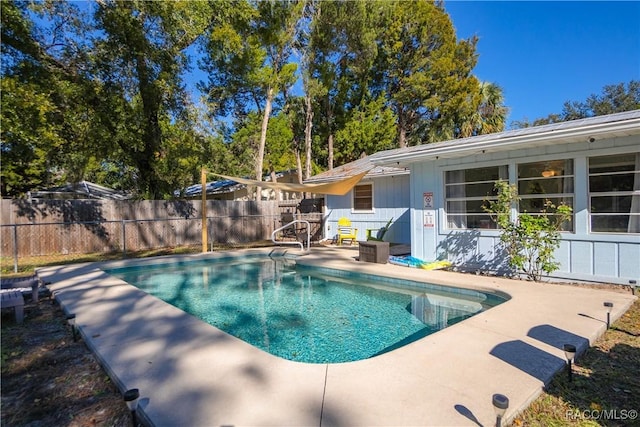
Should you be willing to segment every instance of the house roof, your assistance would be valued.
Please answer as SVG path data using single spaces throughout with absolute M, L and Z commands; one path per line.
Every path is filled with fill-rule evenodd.
M 110 200 L 126 200 L 131 197 L 124 192 L 105 187 L 97 184 L 86 181 L 81 181 L 77 183 L 68 183 L 64 185 L 38 191 L 29 192 L 29 198 L 44 198 L 49 199 L 80 198 Z
M 599 140 L 606 138 L 627 136 L 640 134 L 640 110 L 625 112 L 582 119 L 482 135 L 378 152 L 366 157 L 311 177 L 304 183 L 326 182 L 352 176 L 370 168 L 370 172 L 364 178 L 374 178 L 378 176 L 408 174 L 410 164 L 423 160 L 443 158 L 453 158 L 485 153 L 552 145 L 558 143 L 595 143 Z
M 212 181 L 206 183 L 206 194 L 220 194 L 231 193 L 246 187 L 248 185 L 227 179 Z M 192 197 L 202 195 L 202 184 L 194 184 L 184 189 L 184 197 Z M 291 170 L 279 172 L 275 173 L 278 180 L 295 172 Z M 271 175 L 264 176 L 263 181 L 271 181 Z M 178 190 L 174 191 L 175 196 L 180 196 L 180 191 Z
M 385 151 L 376 154 L 375 161 L 376 165 L 387 165 L 406 166 L 414 162 L 430 159 L 445 158 L 452 158 L 485 153 L 544 146 L 559 143 L 595 143 L 599 140 L 606 138 L 627 136 L 640 134 L 640 110 L 625 112 L 551 124 L 470 137 Z
M 216 181 L 206 182 L 206 194 L 220 194 L 233 192 L 246 187 L 246 185 L 237 183 L 237 182 L 230 180 L 220 180 Z M 202 184 L 195 184 L 188 187 L 184 190 L 184 196 L 189 197 L 197 196 L 202 194 Z M 173 193 L 177 196 L 181 195 L 180 194 L 179 190 L 177 190 Z
M 304 181 L 306 183 L 314 183 L 338 181 L 368 171 L 364 178 L 374 178 L 387 175 L 396 175 L 409 174 L 409 170 L 405 168 L 401 168 L 397 167 L 376 165 L 375 159 L 384 152 L 380 152 L 374 154 L 321 173 L 310 178 Z

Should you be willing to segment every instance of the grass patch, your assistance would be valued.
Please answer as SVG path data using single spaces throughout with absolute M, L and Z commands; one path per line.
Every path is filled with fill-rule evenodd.
M 36 256 L 20 257 L 18 263 L 18 272 L 14 273 L 14 258 L 4 256 L 0 257 L 0 273 L 5 277 L 23 276 L 33 274 L 35 269 L 41 267 L 88 262 L 95 262 L 134 258 L 142 258 L 166 255 L 174 255 L 196 253 L 201 252 L 201 245 L 193 245 L 189 246 L 172 247 L 135 251 L 128 251 L 125 255 L 120 251 L 116 252 L 85 254 L 52 254 L 44 256 Z M 214 245 L 211 249 L 214 251 L 234 249 L 243 249 L 274 246 L 272 241 L 257 241 L 248 243 L 229 245 L 230 244 L 218 245 Z

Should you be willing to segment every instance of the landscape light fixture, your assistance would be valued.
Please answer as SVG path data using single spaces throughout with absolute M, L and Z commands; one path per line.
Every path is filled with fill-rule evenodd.
M 66 316 L 67 322 L 70 326 L 72 331 L 74 343 L 75 342 L 77 341 L 76 329 L 75 326 L 76 315 L 74 314 L 70 314 Z
M 604 307 L 606 307 L 607 311 L 607 322 L 606 320 L 607 329 L 609 329 L 610 325 L 610 314 L 612 310 L 613 304 L 612 302 L 604 302 Z
M 575 357 L 576 353 L 576 349 L 575 345 L 569 344 L 564 344 L 564 348 L 563 346 L 564 351 L 568 364 L 568 378 L 569 382 L 572 382 L 572 363 Z
M 504 415 L 506 411 L 509 406 L 509 399 L 505 395 L 499 394 L 493 394 L 492 398 L 492 402 L 496 416 L 496 427 L 501 427 L 501 422 Z
M 133 427 L 137 426 L 136 410 L 138 405 L 139 391 L 136 387 L 135 389 L 130 389 L 125 392 L 123 396 L 126 404 L 130 411 L 131 411 Z

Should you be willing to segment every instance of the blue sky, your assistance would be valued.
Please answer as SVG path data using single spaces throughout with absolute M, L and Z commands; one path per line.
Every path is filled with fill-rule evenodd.
M 445 1 L 445 8 L 449 13 L 459 39 L 479 36 L 477 48 L 479 58 L 474 73 L 480 80 L 496 83 L 502 87 L 506 104 L 510 109 L 507 125 L 515 120 L 534 119 L 561 112 L 565 101 L 585 101 L 590 94 L 600 94 L 604 86 L 640 79 L 640 1 L 614 2 L 571 1 L 565 2 L 543 1 Z

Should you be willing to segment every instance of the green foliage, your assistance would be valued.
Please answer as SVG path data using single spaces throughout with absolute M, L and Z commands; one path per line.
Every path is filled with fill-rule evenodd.
M 104 82 L 99 103 L 109 109 L 98 116 L 101 125 L 111 130 L 115 142 L 125 161 L 137 169 L 138 188 L 142 196 L 150 198 L 161 198 L 171 194 L 177 177 L 173 172 L 178 165 L 167 165 L 168 154 L 174 152 L 175 143 L 171 139 L 171 133 L 180 134 L 188 140 L 194 135 L 184 135 L 184 129 L 171 129 L 171 125 L 163 125 L 184 112 L 184 88 L 181 84 L 180 77 L 186 66 L 185 49 L 192 45 L 207 27 L 209 17 L 212 12 L 207 2 L 99 2 L 96 14 L 96 26 L 104 35 L 96 44 L 95 73 Z M 183 161 L 190 163 L 189 154 Z M 122 129 L 123 123 L 127 123 L 126 129 Z
M 459 137 L 467 137 L 491 133 L 501 132 L 504 130 L 508 108 L 504 106 L 504 99 L 502 89 L 494 83 L 483 82 L 479 84 L 479 91 L 481 98 L 478 108 L 473 111 L 470 117 L 462 118 L 459 133 Z
M 336 133 L 335 144 L 341 148 L 335 157 L 341 164 L 356 160 L 364 153 L 369 155 L 379 151 L 394 148 L 396 127 L 395 122 L 396 118 L 391 109 L 385 107 L 384 97 L 367 102 L 363 100 L 359 106 L 353 110 L 343 128 Z
M 220 31 L 211 31 L 205 47 L 206 55 L 202 62 L 209 75 L 209 81 L 200 85 L 207 92 L 210 105 L 216 105 L 215 114 L 224 115 L 232 110 L 242 119 L 249 111 L 250 103 L 262 116 L 262 122 L 258 135 L 257 153 L 254 157 L 254 168 L 257 180 L 262 179 L 263 165 L 267 140 L 268 125 L 274 104 L 293 85 L 296 79 L 297 64 L 290 61 L 296 36 L 298 24 L 304 8 L 304 1 L 278 1 L 270 0 L 249 4 L 241 1 L 233 20 Z
M 520 213 L 515 221 L 512 217 L 512 208 L 519 200 L 516 185 L 510 185 L 504 181 L 498 181 L 494 184 L 497 195 L 497 200 L 487 200 L 484 208 L 491 216 L 500 228 L 500 239 L 506 250 L 510 266 L 515 270 L 524 273 L 529 280 L 540 281 L 543 273 L 549 274 L 559 268 L 559 263 L 554 261 L 554 253 L 560 244 L 560 232 L 563 223 L 572 220 L 572 209 L 565 205 L 555 206 L 547 200 L 543 209 L 538 214 Z
M 293 135 L 287 116 L 281 113 L 271 118 L 267 134 L 265 152 L 265 167 L 262 171 L 263 176 L 273 171 L 281 171 L 296 168 L 296 162 L 291 143 Z M 231 143 L 227 145 L 235 158 L 231 160 L 234 173 L 244 176 L 252 174 L 255 161 L 254 157 L 259 143 L 259 137 L 262 118 L 255 112 L 248 115 L 245 120 L 238 124 Z M 221 168 L 226 166 L 221 163 L 211 170 L 222 173 Z
M 379 2 L 356 0 L 346 2 L 229 0 L 152 2 L 140 0 L 101 0 L 87 7 L 71 1 L 1 1 L 2 95 L 2 195 L 14 197 L 32 189 L 87 179 L 148 198 L 171 198 L 174 190 L 199 179 L 199 166 L 209 165 L 228 173 L 245 175 L 249 166 L 259 176 L 266 172 L 297 167 L 307 176 L 338 161 L 344 163 L 385 148 L 494 131 L 500 127 L 502 94 L 491 86 L 481 86 L 470 73 L 476 61 L 475 39 L 458 41 L 442 3 L 422 0 Z M 183 83 L 194 63 L 189 56 L 197 46 L 202 54 L 197 64 L 208 74 L 199 87 L 205 94 L 206 119 L 225 117 L 225 123 L 213 123 L 206 129 L 200 129 L 203 115 L 198 116 Z M 297 98 L 290 95 L 293 84 L 302 77 L 304 96 Z M 236 130 L 223 127 L 234 122 Z
M 72 2 L 48 1 L 44 2 L 2 2 L 2 50 L 6 73 L 3 77 L 2 142 L 3 162 L 2 195 L 16 196 L 25 191 L 66 181 L 74 182 L 93 177 L 97 182 L 129 190 L 137 190 L 139 196 L 158 198 L 170 196 L 175 185 L 186 181 L 194 163 L 203 164 L 204 150 L 194 154 L 197 138 L 188 116 L 185 92 L 181 79 L 188 62 L 185 50 L 194 43 L 213 22 L 211 4 L 206 2 L 177 1 L 173 2 L 103 1 L 96 4 L 94 19 Z
M 76 38 L 80 39 L 81 17 L 74 5 L 54 2 L 37 3 L 17 2 L 2 2 L 2 56 L 3 62 L 2 89 L 2 127 L 1 134 L 2 168 L 2 181 L 1 188 L 3 196 L 18 197 L 31 190 L 55 184 L 71 175 L 70 171 L 82 170 L 84 166 L 83 148 L 81 144 L 69 144 L 68 140 L 76 140 L 87 128 L 87 110 L 84 99 L 91 89 L 86 80 L 78 73 L 77 64 L 73 59 L 74 50 L 83 45 L 80 40 L 71 47 L 68 42 Z M 31 15 L 38 15 L 52 24 L 48 27 L 43 25 L 38 27 L 32 22 Z
M 50 126 L 48 120 L 50 115 L 56 113 L 56 108 L 45 93 L 41 92 L 35 84 L 22 84 L 14 77 L 2 77 L 0 81 L 2 95 L 1 99 L 2 121 L 1 134 L 2 169 L 1 173 L 2 183 L 2 195 L 18 195 L 37 187 L 48 181 L 50 170 L 50 150 L 59 147 L 62 142 L 58 134 L 59 129 L 55 126 Z
M 477 79 L 470 74 L 477 60 L 475 51 L 476 39 L 457 41 L 452 22 L 441 4 L 424 1 L 391 1 L 379 4 L 385 6 L 378 26 L 381 30 L 375 73 L 376 80 L 373 86 L 386 93 L 389 105 L 397 116 L 398 136 L 398 147 L 459 137 L 461 118 L 469 117 L 477 109 L 480 102 Z
M 371 2 L 364 0 L 355 0 L 346 2 L 315 2 L 313 17 L 310 23 L 310 33 L 306 42 L 306 50 L 308 59 L 305 63 L 305 73 L 318 85 L 305 87 L 305 91 L 314 97 L 313 107 L 315 114 L 313 145 L 314 159 L 332 169 L 335 157 L 345 152 L 344 160 L 354 157 L 351 148 L 335 141 L 336 133 L 344 127 L 354 109 L 362 106 L 372 81 L 375 59 L 377 55 L 378 25 L 377 21 L 382 3 L 376 3 L 374 8 Z
M 601 94 L 592 94 L 584 101 L 565 101 L 562 112 L 549 114 L 548 116 L 536 119 L 531 122 L 527 119 L 515 121 L 510 126 L 514 128 L 522 128 L 585 118 L 622 112 L 640 109 L 640 80 L 632 80 L 625 85 L 625 83 L 604 86 Z

